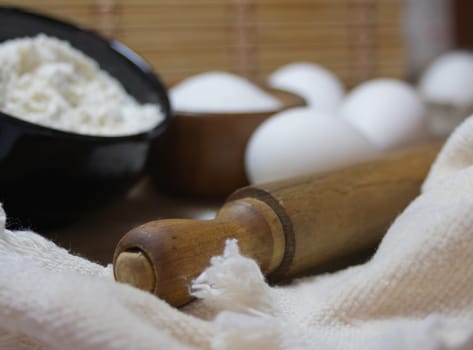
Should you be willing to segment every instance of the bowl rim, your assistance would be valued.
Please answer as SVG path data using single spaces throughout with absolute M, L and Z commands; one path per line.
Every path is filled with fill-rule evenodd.
M 0 13 L 10 13 L 37 18 L 61 27 L 74 31 L 81 32 L 105 44 L 113 53 L 122 58 L 129 65 L 135 68 L 137 73 L 144 77 L 156 91 L 160 99 L 160 108 L 164 119 L 151 129 L 137 133 L 122 135 L 94 135 L 82 134 L 58 129 L 30 122 L 13 116 L 0 111 L 0 119 L 6 119 L 11 124 L 21 127 L 26 127 L 35 132 L 47 136 L 74 139 L 93 142 L 105 142 L 128 141 L 146 139 L 150 139 L 160 134 L 166 129 L 173 114 L 171 108 L 169 97 L 166 88 L 157 74 L 146 60 L 120 41 L 115 39 L 107 39 L 94 30 L 84 28 L 80 26 L 53 16 L 43 14 L 32 10 L 17 6 L 0 6 Z

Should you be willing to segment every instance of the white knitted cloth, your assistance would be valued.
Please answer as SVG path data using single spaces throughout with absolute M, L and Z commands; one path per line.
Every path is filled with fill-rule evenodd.
M 235 241 L 228 241 L 223 257 L 213 258 L 211 266 L 194 282 L 193 291 L 201 300 L 192 304 L 184 312 L 174 309 L 152 295 L 113 281 L 109 267 L 102 267 L 75 256 L 32 232 L 11 232 L 4 229 L 5 215 L 1 214 L 0 237 L 0 349 L 7 349 L 328 349 L 473 349 L 473 166 L 473 118 L 469 118 L 450 138 L 433 167 L 423 187 L 422 193 L 397 219 L 390 228 L 375 255 L 369 262 L 336 273 L 302 279 L 284 287 L 272 288 L 266 285 L 254 261 L 240 256 Z

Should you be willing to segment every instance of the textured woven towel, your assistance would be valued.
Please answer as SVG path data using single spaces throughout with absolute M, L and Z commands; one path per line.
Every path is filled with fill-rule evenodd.
M 11 232 L 4 229 L 5 214 L 1 214 L 0 237 L 0 349 L 309 349 L 473 349 L 473 118 L 470 118 L 452 135 L 439 156 L 423 186 L 422 193 L 393 223 L 373 258 L 365 264 L 349 268 L 336 273 L 302 279 L 284 287 L 271 288 L 265 283 L 255 262 L 239 255 L 236 241 L 228 241 L 222 256 L 213 259 L 211 265 L 194 283 L 192 290 L 201 299 L 183 311 L 177 310 L 151 295 L 113 281 L 110 267 L 103 267 L 74 256 L 33 232 Z

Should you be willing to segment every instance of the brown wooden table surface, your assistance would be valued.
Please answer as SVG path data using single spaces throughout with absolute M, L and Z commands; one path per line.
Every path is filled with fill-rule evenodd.
M 64 228 L 49 232 L 40 232 L 61 246 L 76 254 L 102 264 L 111 263 L 115 247 L 121 237 L 130 229 L 151 220 L 167 218 L 181 218 L 210 219 L 214 217 L 216 211 L 221 205 L 223 201 L 190 199 L 177 198 L 160 194 L 153 187 L 145 177 L 128 193 L 126 197 L 110 205 L 83 216 L 80 221 Z

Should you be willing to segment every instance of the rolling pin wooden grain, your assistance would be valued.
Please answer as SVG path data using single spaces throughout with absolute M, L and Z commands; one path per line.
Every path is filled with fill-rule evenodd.
M 189 288 L 191 281 L 207 267 L 212 256 L 221 255 L 226 239 L 237 238 L 242 254 L 254 258 L 259 264 L 263 272 L 273 281 L 284 280 L 341 260 L 358 252 L 374 249 L 393 220 L 419 192 L 420 187 L 441 145 L 428 145 L 329 173 L 309 175 L 266 184 L 242 188 L 231 195 L 213 220 L 191 220 L 169 219 L 153 221 L 140 226 L 127 233 L 117 245 L 114 257 L 114 273 L 116 279 L 153 293 L 175 306 L 180 306 L 190 301 Z

